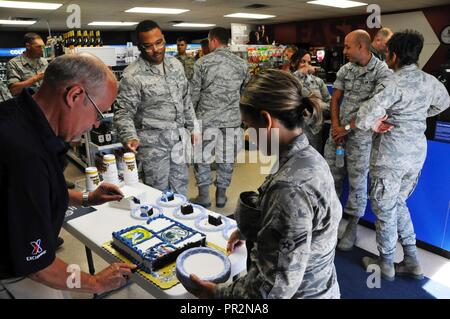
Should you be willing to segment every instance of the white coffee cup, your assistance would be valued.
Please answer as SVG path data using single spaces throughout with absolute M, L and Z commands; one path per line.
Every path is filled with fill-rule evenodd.
M 119 185 L 118 171 L 117 166 L 116 159 L 114 154 L 105 154 L 103 158 L 103 163 L 105 167 L 105 171 L 103 174 L 103 178 L 104 182 L 110 183 L 112 184 Z
M 99 185 L 100 184 L 100 180 L 97 168 L 95 167 L 88 167 L 85 169 L 86 185 L 86 190 L 90 192 L 90 191 L 94 191 Z
M 123 155 L 123 159 L 125 164 L 124 175 L 124 180 L 126 185 L 134 185 L 138 183 L 139 181 L 138 176 L 138 172 L 135 155 L 135 154 L 130 152 Z

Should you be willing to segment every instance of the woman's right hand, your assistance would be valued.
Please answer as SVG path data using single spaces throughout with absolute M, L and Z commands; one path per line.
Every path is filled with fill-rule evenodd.
M 242 246 L 241 245 L 245 242 L 239 238 L 239 230 L 236 229 L 230 236 L 230 237 L 227 243 L 227 251 L 228 253 L 232 253 L 236 247 Z

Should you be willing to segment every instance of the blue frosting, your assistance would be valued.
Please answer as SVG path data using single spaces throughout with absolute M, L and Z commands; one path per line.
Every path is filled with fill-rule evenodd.
M 180 242 L 190 238 L 196 234 L 200 234 L 206 239 L 206 235 L 182 224 L 170 218 L 163 216 L 158 216 L 147 220 L 147 224 L 158 219 L 164 219 L 169 220 L 172 224 L 157 232 L 151 230 L 143 226 L 132 226 L 119 231 L 113 232 L 112 236 L 136 252 L 143 260 L 147 260 L 151 262 L 160 257 L 159 253 L 166 248 L 166 253 L 169 253 L 170 248 L 176 250 L 178 249 L 174 246 Z M 162 236 L 163 232 L 175 227 L 177 227 L 188 232 L 189 235 L 171 243 Z M 151 237 L 133 244 L 132 240 L 124 237 L 122 235 L 136 229 L 142 229 L 147 231 L 152 235 Z M 155 238 L 155 237 L 162 241 L 150 247 L 145 251 L 140 250 L 135 245 L 143 243 L 148 240 Z M 151 269 L 144 269 L 143 265 L 140 267 L 146 271 L 151 272 Z M 129 259 L 134 259 L 128 255 Z M 136 259 L 131 261 L 136 262 Z

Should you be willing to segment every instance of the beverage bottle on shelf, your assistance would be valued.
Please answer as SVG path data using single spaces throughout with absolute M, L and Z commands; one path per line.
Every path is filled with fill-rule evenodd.
M 338 143 L 336 150 L 336 154 L 335 163 L 336 167 L 340 168 L 344 167 L 345 161 L 345 149 L 343 143 Z
M 82 46 L 84 47 L 88 47 L 90 43 L 90 40 L 88 35 L 88 31 L 84 30 L 86 31 L 83 31 L 83 42 Z
M 95 37 L 94 32 L 95 31 L 91 30 L 89 32 L 89 42 L 90 40 L 89 45 L 90 47 L 94 47 L 95 45 Z
M 81 30 L 77 30 L 76 43 L 76 47 L 81 47 L 83 43 L 82 34 Z
M 73 30 L 69 32 L 69 49 L 72 50 L 73 50 L 76 44 L 75 34 Z
M 96 32 L 95 42 L 95 46 L 98 47 L 102 47 L 103 45 L 103 43 L 101 37 L 100 32 L 98 29 Z

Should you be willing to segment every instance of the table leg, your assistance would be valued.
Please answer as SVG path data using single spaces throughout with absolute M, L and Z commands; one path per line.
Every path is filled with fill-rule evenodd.
M 93 260 L 91 248 L 90 250 L 86 245 L 85 247 L 86 255 L 88 264 L 89 272 L 92 275 L 96 274 L 95 273 L 94 263 Z
M 94 261 L 93 260 L 92 253 L 91 249 L 86 246 L 85 247 L 86 254 L 88 265 L 89 273 L 92 275 L 96 274 L 95 273 Z M 93 298 L 96 299 L 98 298 L 98 296 L 97 294 L 93 294 Z

